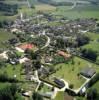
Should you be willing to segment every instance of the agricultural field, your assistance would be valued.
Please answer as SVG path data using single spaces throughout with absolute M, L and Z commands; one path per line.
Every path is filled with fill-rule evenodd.
M 50 5 L 44 4 L 38 4 L 40 5 L 35 5 L 35 9 L 38 11 L 53 11 L 57 8 L 55 7 Z
M 54 0 L 52 1 L 63 2 L 75 2 L 75 0 L 58 0 Z M 77 1 L 85 1 L 83 0 L 76 0 Z
M 86 80 L 82 77 L 79 79 L 77 75 L 83 68 L 91 66 L 94 68 L 95 68 L 96 71 L 99 72 L 99 70 L 97 66 L 87 61 L 77 57 L 74 57 L 74 59 L 73 63 L 74 61 L 73 65 L 71 61 L 67 63 L 64 63 L 56 65 L 55 68 L 59 68 L 59 71 L 56 71 L 56 73 L 52 74 L 52 77 L 56 77 L 61 79 L 61 78 L 68 82 L 69 84 L 73 84 L 74 85 L 74 89 L 78 89 Z
M 60 6 L 59 8 L 59 5 L 56 9 L 56 11 L 52 12 L 54 15 L 61 15 L 67 18 L 71 19 L 84 18 L 95 18 L 99 19 L 99 15 L 98 10 L 99 12 L 99 7 L 97 6 L 89 6 L 87 7 L 83 5 L 84 6 L 78 5 L 80 6 L 76 6 L 75 8 L 72 8 L 72 6 Z
M 99 8 L 99 6 L 97 5 L 87 5 L 87 7 L 84 5 L 77 5 L 74 9 L 73 6 L 57 6 L 57 7 L 46 4 L 39 3 L 35 5 L 35 9 L 32 9 L 28 8 L 28 5 L 25 5 L 25 4 L 21 6 L 19 10 L 18 9 L 18 13 L 19 15 L 21 11 L 22 12 L 28 15 L 32 15 L 32 14 L 36 12 L 34 11 L 44 11 L 48 12 L 46 11 L 50 12 L 55 15 L 61 15 L 65 17 L 70 19 L 83 18 L 91 18 L 91 17 L 95 18 L 99 18 L 99 12 L 98 14 Z M 6 17 L 4 18 L 4 16 L 1 16 L 0 18 L 1 20 L 6 18 Z M 7 18 L 10 18 L 9 15 Z M 11 16 L 12 19 L 14 17 Z

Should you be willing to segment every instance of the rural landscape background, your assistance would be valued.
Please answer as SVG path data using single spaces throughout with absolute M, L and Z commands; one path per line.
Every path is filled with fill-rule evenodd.
M 99 100 L 99 0 L 0 0 L 0 100 Z

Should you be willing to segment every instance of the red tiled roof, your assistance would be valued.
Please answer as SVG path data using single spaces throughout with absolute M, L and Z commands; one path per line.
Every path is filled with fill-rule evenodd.
M 25 43 L 27 44 L 22 44 L 18 46 L 20 48 L 24 50 L 29 49 L 31 49 L 35 46 L 33 44 L 29 44 Z

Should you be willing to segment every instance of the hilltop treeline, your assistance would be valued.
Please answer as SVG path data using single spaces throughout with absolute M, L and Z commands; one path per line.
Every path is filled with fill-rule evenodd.
M 37 0 L 40 2 L 48 4 L 55 6 L 72 6 L 74 4 L 71 2 L 58 2 L 50 0 Z
M 7 15 L 13 15 L 17 13 L 18 11 L 17 10 L 18 6 L 16 4 L 14 5 L 8 4 L 1 2 L 0 3 L 0 11 L 5 12 L 4 14 Z

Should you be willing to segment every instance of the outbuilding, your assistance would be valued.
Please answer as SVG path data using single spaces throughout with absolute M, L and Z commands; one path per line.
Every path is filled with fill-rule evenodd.
M 80 73 L 82 75 L 86 77 L 86 78 L 90 78 L 97 72 L 92 68 L 86 67 L 88 68 L 84 68 Z

